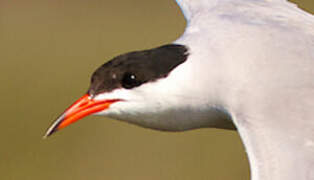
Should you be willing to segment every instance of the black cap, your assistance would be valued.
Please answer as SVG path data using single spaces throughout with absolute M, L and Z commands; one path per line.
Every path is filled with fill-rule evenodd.
M 91 80 L 91 84 L 89 90 L 89 95 L 96 95 L 100 93 L 113 91 L 113 90 L 121 88 L 130 89 L 137 87 L 145 83 L 155 81 L 159 79 L 167 77 L 170 72 L 176 67 L 182 63 L 186 61 L 188 54 L 188 50 L 185 46 L 176 44 L 169 44 L 156 48 L 147 50 L 139 51 L 132 52 L 121 55 L 114 58 L 97 69 L 93 74 Z

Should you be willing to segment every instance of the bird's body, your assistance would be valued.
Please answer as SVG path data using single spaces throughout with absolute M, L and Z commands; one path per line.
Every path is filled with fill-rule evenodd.
M 314 179 L 314 32 L 314 17 L 302 11 L 292 4 L 282 0 L 178 0 L 188 22 L 185 33 L 173 43 L 185 47 L 188 51 L 182 51 L 180 55 L 172 58 L 188 56 L 186 60 L 177 64 L 172 69 L 168 69 L 166 74 L 155 79 L 146 80 L 129 88 L 124 88 L 123 83 L 110 90 L 92 94 L 91 99 L 96 101 L 111 100 L 120 102 L 110 103 L 110 107 L 96 112 L 100 114 L 154 129 L 177 131 L 206 127 L 233 129 L 235 125 L 239 132 L 249 156 L 253 180 L 309 180 Z M 63 115 L 46 134 L 51 135 L 65 119 Z M 116 73 L 110 71 L 109 75 L 116 78 Z M 140 77 L 138 68 L 134 74 Z M 128 67 L 138 66 L 131 63 Z M 102 69 L 112 70 L 107 66 Z M 105 81 L 100 77 L 99 83 Z M 121 72 L 124 69 L 117 65 Z

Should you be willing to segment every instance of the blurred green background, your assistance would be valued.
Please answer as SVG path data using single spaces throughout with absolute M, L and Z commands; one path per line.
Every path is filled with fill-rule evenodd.
M 183 133 L 169 133 L 150 130 L 100 117 L 89 117 L 45 140 L 41 138 L 47 128 L 60 113 L 77 98 L 81 96 L 88 88 L 90 75 L 97 67 L 114 56 L 129 51 L 150 48 L 173 41 L 181 35 L 185 27 L 185 20 L 174 0 L 134 0 L 130 1 L 122 0 L 53 0 L 31 0 L 27 1 L 19 0 L 0 0 L 0 68 L 1 92 L 0 171 L 0 180 L 48 180 L 52 179 L 65 180 L 73 179 L 78 180 L 101 180 L 105 179 L 116 180 L 185 180 L 198 179 L 202 180 L 215 179 L 249 179 L 249 169 L 247 159 L 239 137 L 236 132 L 211 129 L 196 130 Z M 314 0 L 295 0 L 301 7 L 313 13 L 314 9 Z

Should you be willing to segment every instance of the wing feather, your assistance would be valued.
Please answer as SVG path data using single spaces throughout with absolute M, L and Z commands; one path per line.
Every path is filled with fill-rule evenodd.
M 209 11 L 211 8 L 215 8 L 216 7 L 220 4 L 224 4 L 229 3 L 229 4 L 236 3 L 248 3 L 246 4 L 254 3 L 258 3 L 277 4 L 295 6 L 296 8 L 296 5 L 287 1 L 288 0 L 240 0 L 236 1 L 224 0 L 176 0 L 177 3 L 181 9 L 187 21 L 190 21 L 193 15 L 198 14 L 198 13 L 205 10 L 205 11 Z
M 219 0 L 177 0 L 186 18 L 189 22 L 186 33 L 176 42 L 189 45 L 192 53 L 191 58 L 196 57 L 192 64 L 200 68 L 204 67 L 215 66 L 210 72 L 219 74 L 219 66 L 223 67 L 221 76 L 229 78 L 225 86 L 216 83 L 210 84 L 212 76 L 206 79 L 204 74 L 202 81 L 206 81 L 212 86 L 216 86 L 221 92 L 228 109 L 232 115 L 234 122 L 237 127 L 249 157 L 253 180 L 314 180 L 314 16 L 302 11 L 284 0 L 239 0 L 235 1 Z M 214 93 L 219 96 L 220 92 Z M 198 58 L 203 60 L 198 62 Z

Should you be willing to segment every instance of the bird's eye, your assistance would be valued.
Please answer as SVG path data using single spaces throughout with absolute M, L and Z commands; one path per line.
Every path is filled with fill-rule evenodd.
M 136 87 L 140 85 L 141 85 L 141 83 L 137 78 L 135 74 L 131 73 L 125 73 L 122 79 L 122 86 L 127 89 L 132 89 L 130 88 Z

